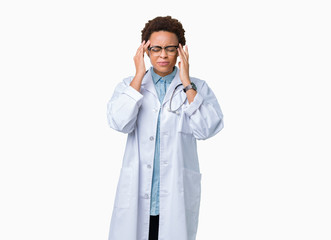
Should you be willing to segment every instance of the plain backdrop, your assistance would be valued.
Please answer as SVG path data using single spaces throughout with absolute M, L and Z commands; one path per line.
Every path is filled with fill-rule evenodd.
M 106 106 L 116 86 L 122 79 L 135 73 L 133 57 L 141 41 L 141 31 L 147 21 L 157 16 L 171 16 L 180 20 L 184 27 L 190 55 L 190 75 L 206 80 L 216 95 L 224 114 L 224 128 L 216 137 L 197 142 L 202 176 L 202 195 L 197 240 L 213 239 L 222 240 L 291 240 L 296 239 L 331 240 L 331 210 L 330 95 L 331 65 L 330 2 L 321 0 L 235 1 L 109 1 L 89 0 L 25 1 L 5 0 L 0 3 L 0 195 L 0 239 L 7 240 L 21 239 L 42 240 L 107 240 L 114 198 L 127 136 L 110 129 L 107 123 Z M 146 68 L 151 66 L 146 57 Z

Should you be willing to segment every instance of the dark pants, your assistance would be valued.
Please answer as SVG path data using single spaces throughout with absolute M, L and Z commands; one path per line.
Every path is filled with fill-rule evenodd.
M 149 234 L 149 240 L 158 240 L 158 236 L 159 222 L 159 215 L 155 216 L 150 216 Z

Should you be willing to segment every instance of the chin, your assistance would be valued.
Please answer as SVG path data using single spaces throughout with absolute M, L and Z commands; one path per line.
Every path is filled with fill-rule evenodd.
M 166 66 L 168 67 L 154 66 L 153 66 L 155 70 L 161 73 L 166 74 L 170 74 L 173 70 L 175 66 L 175 65 L 171 67 Z

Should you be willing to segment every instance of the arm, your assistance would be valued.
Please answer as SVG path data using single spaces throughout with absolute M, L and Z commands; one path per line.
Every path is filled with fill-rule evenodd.
M 142 101 L 143 96 L 140 91 L 141 84 L 146 70 L 144 62 L 144 53 L 150 44 L 149 40 L 148 42 L 143 41 L 140 45 L 134 57 L 134 61 L 136 70 L 136 74 L 129 84 L 127 83 L 129 79 L 125 79 L 122 83 L 118 84 L 112 97 L 109 101 L 107 107 L 107 115 L 109 126 L 114 129 L 121 132 L 128 133 L 132 132 L 135 128 L 137 117 Z
M 180 69 L 180 78 L 184 87 L 184 88 L 190 84 L 191 83 L 189 75 L 189 56 L 187 44 L 184 51 L 183 46 L 180 44 L 179 44 L 178 53 L 180 57 L 181 61 L 178 64 L 178 65 Z M 187 98 L 189 103 L 193 102 L 194 99 L 196 95 L 196 91 L 190 89 L 186 92 Z
M 209 138 L 213 136 L 220 131 L 223 127 L 223 115 L 221 109 L 215 96 L 212 91 L 204 81 L 199 89 L 198 87 L 198 92 L 191 89 L 188 91 L 186 93 L 189 104 L 187 108 L 183 110 L 187 116 L 189 120 L 189 125 L 192 131 L 195 138 L 199 140 L 203 140 Z M 180 78 L 185 88 L 190 83 L 189 70 L 189 57 L 188 48 L 189 47 L 185 46 L 185 51 L 180 43 L 179 46 L 178 51 L 181 61 L 179 62 L 180 74 Z
M 189 120 L 189 125 L 192 130 L 194 137 L 199 140 L 204 140 L 213 136 L 217 134 L 224 127 L 223 118 L 223 114 L 218 102 L 213 92 L 209 87 L 205 81 L 202 85 L 198 90 L 193 100 L 184 111 L 187 116 Z
M 132 87 L 129 85 L 127 85 L 124 80 L 122 83 L 118 84 L 111 99 L 109 101 L 107 105 L 107 117 L 109 126 L 114 129 L 121 132 L 126 133 L 130 133 L 135 129 L 135 125 L 140 106 L 141 106 L 142 102 L 143 95 Z

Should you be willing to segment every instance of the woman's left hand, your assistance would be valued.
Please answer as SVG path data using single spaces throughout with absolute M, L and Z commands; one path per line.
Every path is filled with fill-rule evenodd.
M 189 71 L 189 56 L 187 44 L 185 47 L 185 51 L 183 48 L 181 44 L 179 44 L 178 52 L 180 57 L 180 61 L 178 64 L 180 71 L 179 76 L 180 74 L 180 78 L 184 86 L 184 87 L 190 84 Z
M 185 52 L 181 44 L 179 44 L 179 46 L 178 50 L 180 58 L 180 62 L 178 64 L 180 71 L 180 73 L 179 73 L 181 81 L 184 87 L 188 86 L 191 83 L 189 75 L 189 60 L 188 62 L 189 57 L 188 48 L 189 47 L 185 46 Z M 197 93 L 195 90 L 193 90 L 189 89 L 186 93 L 189 104 L 193 101 Z

